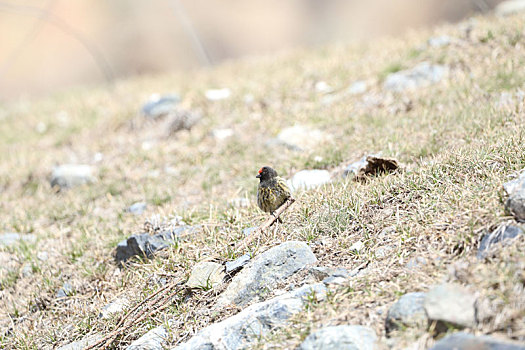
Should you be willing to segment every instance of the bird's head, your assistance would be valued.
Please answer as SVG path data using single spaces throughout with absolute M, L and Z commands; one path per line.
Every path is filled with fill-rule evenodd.
M 264 166 L 258 171 L 258 175 L 255 177 L 257 178 L 261 179 L 259 180 L 261 181 L 273 178 L 277 176 L 277 172 L 272 168 L 268 166 Z

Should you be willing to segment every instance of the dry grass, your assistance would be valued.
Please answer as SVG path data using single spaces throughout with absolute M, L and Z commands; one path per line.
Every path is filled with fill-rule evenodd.
M 525 117 L 523 101 L 500 107 L 500 94 L 524 89 L 524 17 L 475 19 L 468 39 L 462 25 L 408 34 L 404 39 L 388 40 L 364 46 L 333 46 L 315 51 L 296 50 L 282 55 L 230 63 L 212 70 L 136 79 L 97 89 L 79 89 L 36 101 L 22 100 L 0 107 L 0 151 L 1 230 L 37 234 L 38 243 L 4 249 L 16 265 L 11 272 L 1 271 L 0 346 L 7 348 L 53 348 L 94 332 L 109 332 L 118 321 L 97 319 L 99 308 L 122 294 L 137 302 L 160 288 L 162 278 L 184 278 L 195 263 L 219 251 L 223 260 L 233 258 L 230 243 L 242 239 L 242 229 L 264 221 L 253 202 L 256 186 L 255 174 L 260 165 L 273 165 L 284 177 L 304 168 L 328 168 L 336 179 L 331 185 L 296 195 L 298 200 L 285 215 L 285 223 L 249 248 L 255 254 L 288 239 L 307 240 L 322 265 L 352 268 L 368 261 L 367 272 L 333 293 L 328 302 L 312 305 L 287 330 L 278 330 L 258 345 L 262 348 L 294 347 L 313 329 L 325 324 L 356 323 L 370 325 L 382 336 L 387 307 L 405 292 L 421 291 L 442 280 L 450 266 L 467 260 L 465 282 L 491 299 L 495 317 L 487 319 L 478 330 L 488 333 L 505 331 L 507 337 L 523 340 L 523 280 L 516 284 L 515 275 L 523 265 L 523 241 L 493 259 L 479 263 L 471 259 L 483 232 L 506 218 L 501 201 L 501 185 L 525 166 Z M 118 241 L 141 230 L 146 217 L 157 214 L 161 216 L 181 215 L 187 223 L 203 225 L 198 233 L 149 261 L 135 262 L 120 270 L 111 257 Z M 205 312 L 217 291 L 201 291 L 188 300 L 176 302 L 165 313 L 154 316 L 118 341 L 121 348 L 151 328 L 174 318 L 171 343 L 177 343 L 209 323 L 236 312 L 229 309 L 218 315 Z M 136 112 L 152 92 L 181 92 L 184 107 L 202 111 L 204 118 L 193 130 L 167 138 L 163 122 L 145 122 Z M 425 60 L 450 66 L 450 79 L 426 88 L 400 94 L 384 93 L 380 85 L 388 72 L 411 67 Z M 358 183 L 340 178 L 341 166 L 370 152 L 380 152 L 405 164 L 404 171 Z M 331 140 L 306 153 L 265 144 L 283 128 L 297 123 L 316 127 L 331 135 Z M 99 182 L 56 194 L 46 180 L 54 164 L 68 162 L 95 164 Z M 364 103 L 364 96 L 344 95 L 344 88 L 357 79 L 367 80 L 371 86 L 365 97 L 378 103 Z M 210 102 L 203 97 L 205 89 L 224 86 L 232 89 L 234 95 L 226 101 Z M 444 34 L 458 39 L 454 44 L 440 48 L 420 48 L 430 36 Z M 321 79 L 337 89 L 329 105 L 313 87 Z M 143 216 L 133 216 L 124 210 L 135 201 L 146 201 L 149 207 Z M 54 297 L 64 280 L 74 285 L 74 296 L 61 300 Z M 232 128 L 236 135 L 220 142 L 210 135 L 215 128 Z M 240 196 L 253 200 L 248 208 L 231 207 L 229 200 Z M 406 269 L 407 261 L 420 256 L 428 262 L 416 269 Z M 359 240 L 366 247 L 357 253 L 348 249 Z M 27 264 L 34 272 L 24 277 L 21 269 Z M 244 103 L 246 93 L 253 94 L 255 103 Z M 36 256 L 39 251 L 48 252 L 45 262 Z M 37 132 L 38 123 L 46 124 L 46 132 Z M 426 342 L 425 333 L 410 336 Z M 102 161 L 94 162 L 94 155 L 102 152 Z M 385 257 L 378 254 L 378 248 L 388 249 Z

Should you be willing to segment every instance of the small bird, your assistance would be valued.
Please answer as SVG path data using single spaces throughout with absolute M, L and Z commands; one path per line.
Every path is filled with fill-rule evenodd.
M 272 168 L 268 166 L 264 166 L 258 171 L 258 175 L 255 177 L 260 179 L 257 195 L 257 203 L 260 209 L 273 215 L 275 211 L 291 197 L 291 193 L 284 179 L 278 176 L 277 172 Z

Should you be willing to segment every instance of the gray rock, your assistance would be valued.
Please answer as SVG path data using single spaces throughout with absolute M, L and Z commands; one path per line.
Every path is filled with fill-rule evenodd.
M 168 135 L 173 135 L 182 130 L 190 130 L 202 119 L 202 115 L 199 113 L 187 110 L 182 109 L 178 109 L 169 114 L 168 121 L 167 120 L 168 125 L 167 130 L 168 128 Z
M 427 324 L 427 318 L 424 306 L 424 302 L 426 294 L 421 292 L 415 293 L 408 293 L 404 295 L 395 303 L 391 307 L 388 312 L 385 324 L 387 334 L 394 330 L 407 328 L 408 327 L 425 327 Z
M 291 190 L 308 189 L 314 188 L 330 182 L 331 180 L 330 173 L 326 170 L 322 170 L 317 169 L 313 170 L 303 170 L 296 173 L 287 183 Z
M 152 258 L 155 252 L 166 248 L 176 243 L 178 239 L 183 232 L 192 230 L 195 228 L 191 226 L 180 226 L 171 230 L 163 231 L 154 235 L 151 235 L 147 233 L 132 235 L 126 240 L 120 242 L 117 246 L 115 259 L 118 263 L 123 262 L 134 256 L 139 256 L 148 258 Z
M 57 349 L 60 350 L 82 350 L 89 346 L 94 344 L 98 341 L 104 337 L 100 334 L 94 333 L 96 334 L 91 334 L 86 336 L 80 340 L 70 343 L 59 348 Z
M 95 182 L 95 178 L 93 174 L 93 169 L 90 165 L 69 164 L 65 164 L 54 168 L 51 177 L 50 183 L 52 187 L 57 186 L 62 189 L 70 188 L 81 185 Z
M 431 47 L 438 48 L 442 47 L 447 46 L 451 43 L 451 39 L 449 36 L 443 35 L 445 36 L 433 37 L 428 40 L 428 45 Z
M 448 330 L 448 325 L 452 325 L 456 327 L 472 327 L 476 324 L 475 313 L 475 305 L 476 297 L 459 285 L 445 283 L 432 288 L 426 295 L 424 302 L 424 307 L 430 322 L 436 321 L 437 325 L 436 330 L 441 331 L 439 332 Z
M 306 243 L 295 241 L 290 241 L 283 243 L 276 247 L 272 248 L 258 256 L 245 266 L 243 270 L 234 277 L 228 287 L 218 300 L 216 306 L 220 308 L 233 303 L 239 306 L 244 306 L 254 300 L 263 296 L 270 290 L 280 281 L 292 275 L 309 264 L 316 262 L 316 259 L 313 253 Z
M 345 169 L 343 173 L 343 177 L 353 176 L 357 176 L 357 175 L 361 169 L 365 168 L 368 162 L 367 161 L 367 156 L 364 156 L 358 161 L 352 163 L 348 165 Z
M 411 90 L 431 85 L 437 83 L 446 77 L 448 73 L 448 67 L 441 65 L 434 65 L 427 62 L 424 62 L 411 69 L 397 72 L 388 75 L 383 85 L 384 89 L 391 91 L 398 92 L 406 90 Z
M 326 297 L 326 288 L 322 283 L 307 285 L 264 302 L 254 304 L 239 313 L 220 322 L 210 325 L 202 330 L 188 341 L 174 348 L 178 350 L 211 349 L 229 349 L 231 350 L 248 348 L 250 344 L 256 341 L 267 334 L 271 330 L 279 326 L 286 324 L 291 317 L 304 309 L 304 305 L 307 300 L 313 296 L 319 301 Z
M 505 204 L 506 209 L 510 214 L 514 216 L 516 220 L 520 221 L 525 222 L 525 171 L 522 171 L 518 179 L 508 182 L 504 185 L 504 189 L 509 196 Z
M 489 256 L 494 245 L 498 243 L 506 244 L 512 239 L 520 235 L 525 234 L 522 228 L 516 225 L 510 224 L 503 224 L 490 233 L 485 235 L 482 239 L 477 254 L 477 259 L 483 259 L 488 256 Z
M 368 87 L 366 82 L 364 81 L 357 81 L 350 85 L 350 86 L 347 90 L 347 92 L 351 95 L 356 95 L 361 94 L 366 92 Z
M 367 327 L 356 325 L 343 325 L 339 326 L 325 327 L 310 334 L 297 349 L 301 350 L 372 350 L 376 348 L 377 337 L 374 331 Z
M 49 259 L 49 255 L 48 252 L 44 251 L 39 251 L 37 254 L 37 259 L 41 261 L 47 261 Z
M 166 116 L 174 111 L 181 100 L 180 96 L 176 94 L 170 94 L 161 96 L 157 94 L 153 94 L 150 98 L 142 107 L 142 114 L 146 117 L 151 119 L 155 119 L 160 118 Z
M 476 349 L 483 350 L 525 350 L 525 345 L 520 344 L 505 342 L 499 340 L 488 336 L 476 336 L 462 332 L 457 332 L 438 341 L 430 350 L 448 350 L 452 349 L 457 350 L 472 350 Z
M 62 298 L 70 296 L 74 293 L 74 289 L 72 285 L 70 283 L 66 282 L 64 282 L 61 288 L 57 291 L 56 296 L 58 298 Z
M 253 233 L 257 231 L 258 229 L 258 227 L 250 227 L 248 228 L 244 228 L 242 232 L 244 236 L 248 236 Z
M 350 273 L 347 269 L 341 268 L 323 267 L 316 266 L 308 268 L 308 270 L 316 279 L 320 281 L 325 279 L 329 277 L 340 277 L 347 278 L 351 277 Z
M 422 266 L 427 264 L 427 262 L 425 258 L 423 257 L 416 257 L 409 260 L 406 265 L 406 268 L 410 270 L 413 270 L 421 268 Z
M 29 234 L 21 235 L 17 233 L 2 233 L 4 234 L 0 234 L 0 246 L 10 247 L 19 244 L 23 242 L 24 243 L 31 244 L 36 242 L 36 236 L 32 234 Z
M 250 255 L 249 254 L 245 254 L 232 261 L 230 261 L 226 262 L 225 266 L 226 270 L 226 274 L 234 274 L 241 270 L 251 259 Z
M 497 5 L 495 9 L 495 13 L 500 16 L 506 16 L 514 14 L 525 11 L 525 0 L 508 0 L 502 2 Z
M 164 346 L 167 340 L 168 336 L 168 332 L 164 326 L 159 326 L 149 331 L 141 337 L 130 344 L 125 350 L 164 350 L 165 348 Z
M 123 297 L 122 298 L 118 298 L 116 299 L 112 302 L 104 306 L 101 310 L 99 314 L 99 318 L 106 319 L 110 318 L 110 317 L 123 311 L 129 305 L 129 301 L 127 298 Z
M 281 131 L 278 135 L 276 141 L 277 143 L 282 144 L 293 150 L 301 151 L 308 150 L 314 148 L 328 139 L 327 135 L 322 131 L 305 126 L 299 125 L 294 125 L 296 126 L 286 128 Z
M 147 204 L 144 202 L 137 202 L 133 204 L 126 210 L 129 212 L 136 215 L 140 215 L 144 212 L 147 207 Z
M 190 288 L 203 288 L 208 289 L 221 285 L 225 276 L 224 267 L 220 264 L 213 262 L 205 262 L 198 262 L 193 268 L 190 276 L 186 284 Z
M 385 246 L 379 247 L 376 249 L 374 253 L 377 258 L 383 258 L 389 255 L 394 249 L 392 246 L 386 245 Z

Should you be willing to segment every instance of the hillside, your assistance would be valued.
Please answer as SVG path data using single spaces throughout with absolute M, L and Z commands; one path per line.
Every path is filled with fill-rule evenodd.
M 525 55 L 525 18 L 523 14 L 504 18 L 478 17 L 462 23 L 357 46 L 333 45 L 317 50 L 296 50 L 272 56 L 233 61 L 212 69 L 121 81 L 111 86 L 78 88 L 38 100 L 22 99 L 0 107 L 0 188 L 1 192 L 0 235 L 0 347 L 10 349 L 53 349 L 82 339 L 94 341 L 112 333 L 111 348 L 125 348 L 154 328 L 155 348 L 192 348 L 201 338 L 209 348 L 229 348 L 211 335 L 208 325 L 252 324 L 256 329 L 234 328 L 247 348 L 296 348 L 310 334 L 327 326 L 360 325 L 354 331 L 380 349 L 427 348 L 458 330 L 521 344 L 525 341 L 525 241 L 518 211 L 504 209 L 507 197 L 502 185 L 516 178 L 525 166 Z M 295 202 L 282 215 L 283 223 L 249 236 L 245 229 L 259 226 L 269 217 L 256 207 L 257 170 L 267 164 L 288 180 L 303 170 L 327 170 L 313 174 L 320 185 L 294 191 Z M 137 233 L 144 239 L 166 232 L 173 234 L 151 258 L 134 256 L 121 264 L 116 262 L 117 245 Z M 182 287 L 199 261 L 222 264 L 248 253 L 251 261 L 231 279 L 216 269 L 199 289 Z M 370 154 L 397 160 L 399 170 L 369 175 L 357 181 L 345 168 Z M 248 299 L 226 299 L 249 271 L 258 271 Z M 406 293 L 418 293 L 407 308 L 394 321 L 392 307 Z M 143 106 L 153 93 L 180 95 L 161 105 L 153 103 L 144 110 Z M 76 174 L 59 174 L 56 165 L 83 164 Z M 495 237 L 515 237 L 485 249 L 490 232 Z M 126 300 L 124 307 L 98 315 L 114 300 Z M 286 310 L 259 317 L 259 310 Z M 137 314 L 133 307 L 147 299 Z

